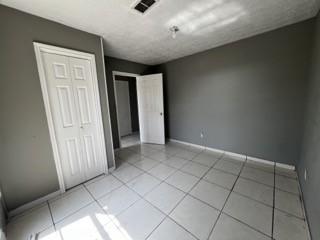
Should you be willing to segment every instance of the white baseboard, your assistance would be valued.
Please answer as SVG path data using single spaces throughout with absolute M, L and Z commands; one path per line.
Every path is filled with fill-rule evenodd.
M 231 152 L 225 151 L 225 154 L 223 155 L 228 156 L 238 158 L 242 160 L 243 161 L 245 161 L 247 156 L 245 155 Z
M 263 159 L 249 156 L 247 156 L 247 160 L 251 160 L 252 161 L 261 163 L 273 166 L 275 165 L 275 162 L 268 160 Z
M 208 151 L 217 153 L 224 154 L 231 157 L 234 156 L 234 157 L 245 158 L 246 156 L 246 155 L 230 152 L 218 149 L 208 147 L 195 144 L 174 139 L 167 139 L 171 142 L 173 142 L 189 146 L 200 148 Z
M 277 167 L 290 170 L 295 170 L 295 166 L 281 163 L 276 163 L 276 167 Z
M 174 139 L 167 139 L 171 142 L 178 143 L 184 145 L 198 148 L 203 149 L 207 148 L 206 147 L 199 145 L 195 144 L 182 141 Z
M 299 191 L 301 198 L 300 198 L 302 203 L 303 217 L 305 219 L 306 225 L 308 236 L 308 240 L 312 240 L 311 235 L 309 220 L 307 216 L 307 214 L 305 206 L 304 196 L 302 190 L 301 184 L 299 178 L 298 179 Z
M 54 192 L 40 198 L 28 203 L 21 206 L 13 210 L 9 211 L 8 215 L 9 219 L 14 217 L 20 214 L 37 206 L 38 206 L 43 203 L 61 194 L 61 191 L 59 190 L 55 192 Z
M 249 160 L 257 162 L 262 163 L 273 165 L 276 165 L 277 167 L 286 169 L 291 170 L 295 170 L 295 166 L 286 164 L 278 163 L 274 162 L 274 161 L 258 158 L 252 156 L 248 156 L 243 154 L 240 154 L 232 152 L 226 151 L 219 149 L 212 148 L 199 145 L 186 142 L 174 139 L 167 139 L 171 142 L 174 142 L 186 145 L 200 148 L 211 151 L 219 153 L 224 153 L 224 155 L 238 157 L 242 158 L 246 158 Z

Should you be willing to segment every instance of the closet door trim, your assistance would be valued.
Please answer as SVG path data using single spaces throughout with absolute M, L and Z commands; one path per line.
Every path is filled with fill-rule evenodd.
M 54 125 L 51 111 L 46 78 L 45 70 L 42 55 L 42 53 L 48 53 L 57 54 L 69 57 L 79 58 L 88 60 L 90 62 L 93 81 L 92 80 L 94 94 L 95 108 L 97 115 L 97 124 L 99 135 L 99 142 L 103 157 L 103 162 L 106 175 L 108 172 L 108 167 L 106 151 L 105 139 L 102 120 L 101 106 L 99 92 L 96 67 L 95 56 L 94 54 L 87 53 L 64 48 L 54 46 L 40 43 L 34 42 L 34 47 L 36 58 L 42 93 L 49 130 L 55 164 L 58 177 L 60 192 L 62 193 L 66 191 L 66 188 L 63 175 L 60 156 L 59 155 L 57 140 L 55 133 Z

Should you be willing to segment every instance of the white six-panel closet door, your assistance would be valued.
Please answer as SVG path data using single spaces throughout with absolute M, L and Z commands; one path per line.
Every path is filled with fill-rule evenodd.
M 80 131 L 79 131 L 82 154 L 83 163 L 86 168 L 85 170 L 86 180 L 90 179 L 104 172 L 104 163 L 99 159 L 103 159 L 102 152 L 100 148 L 101 139 L 99 139 L 98 129 L 97 114 L 96 109 L 100 107 L 95 105 L 94 94 L 91 71 L 90 61 L 85 59 L 73 58 L 69 57 L 69 62 L 70 64 L 73 82 L 73 87 L 75 95 L 75 100 L 79 123 L 80 127 Z
M 45 71 L 51 109 L 58 146 L 61 165 L 66 188 L 72 187 L 82 182 L 100 174 L 104 171 L 103 162 L 100 160 L 102 152 L 100 148 L 100 141 L 97 130 L 97 119 L 94 102 L 94 96 L 90 63 L 88 60 L 63 56 L 49 53 L 43 53 Z

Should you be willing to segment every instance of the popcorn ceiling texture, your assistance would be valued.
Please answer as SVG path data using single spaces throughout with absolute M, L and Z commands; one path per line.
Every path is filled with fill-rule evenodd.
M 104 38 L 105 55 L 147 64 L 158 64 L 206 50 L 284 26 L 298 22 L 315 16 L 319 9 L 319 0 L 270 0 L 266 1 L 246 0 L 177 0 L 173 1 L 167 0 L 161 0 L 143 16 L 131 8 L 134 0 L 103 0 L 95 1 L 79 0 L 75 1 L 67 0 L 46 1 L 38 0 L 0 0 L 2 4 L 45 18 L 88 32 L 100 35 Z M 176 39 L 172 39 L 169 28 L 176 24 L 180 29 Z

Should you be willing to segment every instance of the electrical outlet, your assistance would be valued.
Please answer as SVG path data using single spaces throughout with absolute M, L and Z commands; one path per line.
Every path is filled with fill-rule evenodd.
M 305 169 L 304 174 L 304 180 L 307 181 L 307 169 Z
M 204 135 L 202 131 L 200 134 L 201 139 L 202 138 L 204 138 Z

